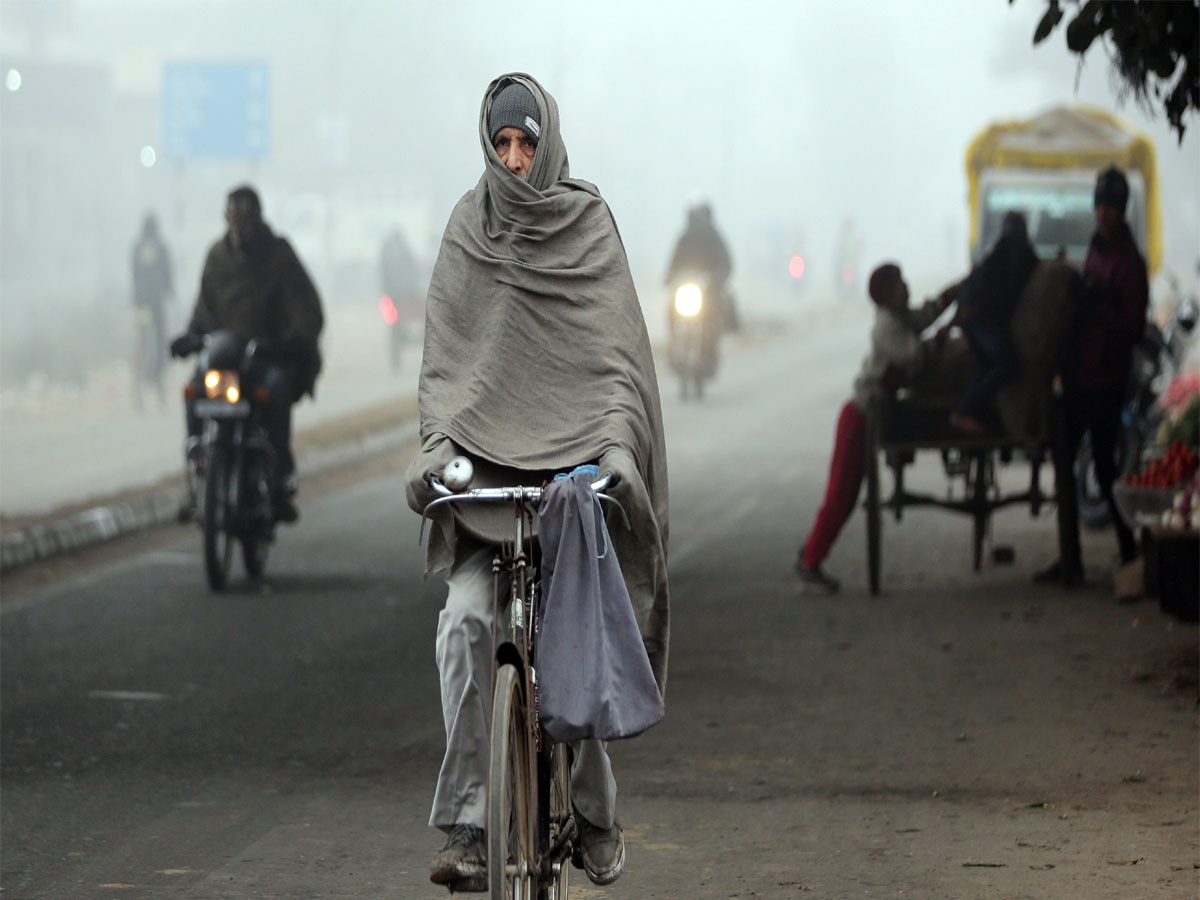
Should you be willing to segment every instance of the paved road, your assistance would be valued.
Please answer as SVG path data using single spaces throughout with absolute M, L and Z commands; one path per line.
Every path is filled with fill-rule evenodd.
M 612 748 L 629 842 L 628 873 L 610 889 L 580 888 L 583 898 L 996 898 L 1175 898 L 1196 896 L 1198 811 L 1195 627 L 1176 624 L 1150 605 L 1117 606 L 1103 580 L 1114 550 L 1111 535 L 1091 536 L 1085 550 L 1095 584 L 1073 593 L 1031 587 L 1028 574 L 1052 555 L 1053 521 L 1011 509 L 996 517 L 997 537 L 1016 548 L 1016 564 L 971 572 L 969 527 L 950 515 L 918 510 L 885 531 L 883 596 L 867 595 L 862 517 L 856 517 L 828 563 L 846 584 L 837 598 L 804 598 L 789 575 L 789 563 L 822 490 L 831 428 L 866 338 L 861 320 L 813 334 L 789 335 L 731 358 L 702 406 L 683 406 L 663 379 L 671 467 L 673 635 L 666 721 L 641 738 Z M 209 595 L 193 534 L 60 582 L 5 593 L 0 610 L 1 885 L 5 898 L 439 898 L 446 894 L 427 882 L 427 862 L 440 841 L 425 826 L 442 740 L 432 642 L 443 587 L 422 580 L 416 521 L 404 505 L 398 457 L 389 471 L 306 503 L 300 526 L 282 533 L 265 584 Z
M 182 402 L 174 386 L 181 386 L 191 372 L 190 362 L 175 362 L 168 380 L 173 389 L 165 406 L 149 402 L 143 411 L 135 409 L 126 371 L 121 367 L 94 373 L 85 391 L 69 393 L 53 390 L 5 392 L 3 426 L 0 430 L 0 512 L 7 516 L 42 514 L 66 505 L 153 483 L 181 472 L 184 429 Z M 325 364 L 315 400 L 305 399 L 295 407 L 294 428 L 299 432 L 416 391 L 420 348 L 414 345 L 398 370 L 389 370 L 383 326 L 376 315 L 333 309 L 324 339 Z

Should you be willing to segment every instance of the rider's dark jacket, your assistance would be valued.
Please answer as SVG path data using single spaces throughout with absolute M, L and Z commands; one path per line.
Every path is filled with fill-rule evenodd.
M 1075 335 L 1069 340 L 1062 372 L 1064 384 L 1069 390 L 1082 391 L 1122 390 L 1128 377 L 1133 349 L 1144 335 L 1148 302 L 1148 277 L 1146 264 L 1135 243 L 1128 225 L 1123 222 L 1118 233 L 1111 241 L 1096 233 L 1092 238 L 1083 268 L 1084 292 Z
M 727 246 L 713 225 L 698 214 L 690 214 L 688 226 L 678 241 L 667 274 L 667 284 L 674 284 L 677 279 L 701 272 L 707 273 L 715 285 L 721 285 L 727 280 L 731 272 L 732 265 Z
M 284 365 L 292 371 L 297 396 L 312 392 L 321 364 L 318 343 L 324 320 L 320 300 L 314 284 L 288 241 L 276 235 L 265 225 L 243 250 L 235 249 L 228 234 L 211 246 L 204 265 L 199 293 L 188 329 L 191 333 L 204 334 L 220 329 L 229 330 L 244 338 L 266 341 L 282 354 Z
M 141 307 L 145 307 L 159 313 L 173 289 L 170 261 L 165 246 L 157 234 L 143 234 L 133 248 L 131 262 L 134 305 Z

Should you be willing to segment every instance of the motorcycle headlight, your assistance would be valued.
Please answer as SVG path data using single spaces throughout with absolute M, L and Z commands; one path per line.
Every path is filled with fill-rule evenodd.
M 676 311 L 682 316 L 689 317 L 697 315 L 702 307 L 703 301 L 703 295 L 699 286 L 693 283 L 688 283 L 680 286 L 675 293 L 674 302 Z
M 232 403 L 237 403 L 240 398 L 240 387 L 239 376 L 236 371 L 211 369 L 206 371 L 204 378 L 204 383 L 206 395 L 209 399 L 222 399 Z

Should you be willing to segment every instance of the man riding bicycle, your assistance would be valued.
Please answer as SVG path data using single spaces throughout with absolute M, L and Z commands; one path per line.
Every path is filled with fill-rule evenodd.
M 594 184 L 570 178 L 555 100 L 531 76 L 515 73 L 495 79 L 485 92 L 479 125 L 486 166 L 479 183 L 458 202 L 447 225 L 429 288 L 420 386 L 421 451 L 407 471 L 409 505 L 421 512 L 435 496 L 427 480 L 458 454 L 474 459 L 477 483 L 536 485 L 581 463 L 594 463 L 613 477 L 608 491 L 626 511 L 630 528 L 613 527 L 612 539 L 660 693 L 665 684 L 668 633 L 666 456 L 656 375 L 644 319 L 614 219 Z M 429 538 L 427 571 L 447 571 L 448 596 L 439 620 L 436 643 L 447 744 L 429 824 L 448 833 L 446 844 L 433 860 L 430 880 L 457 890 L 486 890 L 486 807 L 493 599 L 492 546 L 455 527 L 454 513 L 444 512 Z M 585 871 L 597 885 L 614 882 L 624 866 L 624 840 L 615 810 L 616 788 L 604 743 L 588 739 L 574 746 L 571 782 Z

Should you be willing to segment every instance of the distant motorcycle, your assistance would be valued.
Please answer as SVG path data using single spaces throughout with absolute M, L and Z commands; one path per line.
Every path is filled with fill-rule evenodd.
M 189 448 L 188 487 L 199 506 L 196 517 L 202 529 L 206 575 L 211 588 L 218 592 L 227 585 L 235 545 L 240 542 L 245 569 L 253 579 L 263 575 L 276 523 L 270 492 L 276 460 L 261 419 L 265 387 L 253 385 L 253 362 L 264 355 L 260 344 L 220 330 L 204 337 L 200 355 L 203 394 L 195 397 L 192 383 L 184 389 L 196 415 L 204 422 L 199 444 Z
M 675 287 L 670 308 L 668 358 L 670 366 L 680 379 L 681 398 L 686 401 L 690 397 L 702 399 L 705 383 L 715 376 L 718 359 L 718 341 L 725 324 L 722 299 L 704 276 L 683 279 Z
M 1140 469 L 1144 450 L 1153 443 L 1161 418 L 1157 401 L 1164 388 L 1179 371 L 1188 340 L 1200 317 L 1200 308 L 1195 299 L 1188 297 L 1181 302 L 1164 329 L 1160 330 L 1153 322 L 1148 322 L 1143 339 L 1135 348 L 1121 416 L 1121 425 L 1116 447 L 1116 470 L 1118 478 Z M 1090 528 L 1100 529 L 1110 525 L 1109 509 L 1100 491 L 1100 483 L 1096 475 L 1090 434 L 1085 434 L 1078 451 L 1075 463 L 1078 507 L 1081 521 Z
M 406 344 L 418 343 L 423 314 L 423 304 L 418 300 L 411 298 L 406 299 L 388 294 L 382 294 L 377 305 L 388 330 L 388 357 L 391 370 L 398 371 L 402 365 Z
M 145 407 L 144 395 L 147 389 L 152 389 L 161 405 L 165 405 L 167 396 L 166 385 L 167 358 L 165 340 L 161 329 L 156 322 L 155 311 L 148 306 L 134 306 L 134 333 L 132 366 L 133 396 L 135 408 L 140 411 Z

